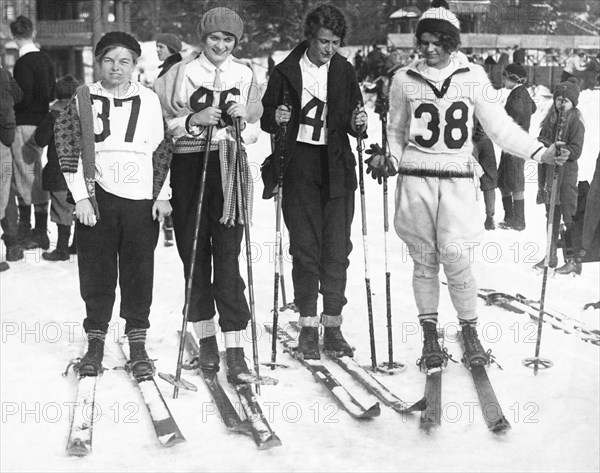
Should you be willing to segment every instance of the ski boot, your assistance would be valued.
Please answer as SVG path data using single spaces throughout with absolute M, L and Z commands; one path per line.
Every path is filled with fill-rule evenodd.
M 545 266 L 545 258 L 544 258 L 532 267 L 536 270 L 543 271 Z M 554 268 L 558 265 L 558 260 L 557 256 L 551 256 L 550 259 L 549 268 Z
M 324 351 L 331 353 L 338 357 L 348 356 L 349 357 L 353 357 L 353 349 L 344 338 L 340 327 L 326 327 L 324 329 L 324 342 L 323 347 Z
M 23 246 L 17 237 L 8 235 L 5 232 L 1 237 L 6 247 L 6 258 L 7 262 L 16 262 L 21 260 L 24 256 Z
M 67 261 L 71 258 L 70 257 L 68 249 L 60 249 L 56 248 L 56 249 L 50 252 L 43 251 L 42 256 L 43 259 L 50 262 Z
M 199 360 L 198 358 L 199 367 L 202 371 L 218 373 L 219 369 L 220 359 L 216 336 L 211 336 L 199 340 Z
M 233 348 L 226 348 L 227 378 L 228 381 L 234 385 L 247 384 L 252 381 L 252 375 L 245 361 L 244 349 L 240 347 L 235 347 Z
M 296 351 L 306 360 L 312 359 L 316 360 L 320 359 L 319 342 L 319 319 L 315 316 L 300 316 L 299 320 L 300 330 Z
M 491 216 L 487 216 L 485 221 L 484 224 L 484 228 L 489 231 L 491 230 L 495 230 L 496 227 L 495 226 L 494 218 Z
M 439 370 L 447 364 L 448 355 L 442 349 L 439 343 L 436 323 L 432 321 L 425 321 L 421 323 L 424 335 L 423 346 L 421 358 L 417 362 L 421 369 L 423 371 L 427 372 L 433 370 Z
M 577 275 L 581 275 L 582 270 L 582 266 L 581 262 L 575 259 L 568 259 L 564 265 L 554 271 L 557 274 L 566 275 L 573 274 L 573 276 Z
M 129 343 L 130 357 L 128 364 L 128 368 L 136 379 L 136 380 L 141 381 L 149 379 L 153 377 L 155 373 L 155 367 L 153 362 L 149 357 L 145 349 L 146 333 L 146 329 L 130 329 L 127 333 Z
M 7 262 L 0 262 L 0 272 L 2 272 L 8 270 L 10 267 Z
M 33 249 L 40 248 L 46 250 L 49 248 L 50 244 L 48 234 L 46 229 L 34 228 L 30 233 L 30 235 L 24 240 L 23 245 L 25 249 Z
M 103 371 L 102 363 L 104 352 L 104 346 L 106 333 L 99 330 L 91 330 L 87 332 L 88 342 L 88 350 L 80 361 L 76 364 L 75 368 L 79 376 L 97 376 Z
M 477 331 L 475 323 L 461 322 L 460 324 L 462 333 L 464 353 L 462 361 L 467 367 L 484 366 L 490 364 L 490 358 L 489 353 L 484 350 L 478 337 Z

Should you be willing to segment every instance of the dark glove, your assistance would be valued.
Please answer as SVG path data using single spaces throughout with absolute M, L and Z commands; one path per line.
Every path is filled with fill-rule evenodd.
M 396 175 L 397 173 L 395 166 L 396 162 L 396 158 L 389 154 L 386 154 L 384 150 L 377 144 L 371 144 L 369 149 L 364 152 L 372 156 L 364 161 L 368 165 L 367 170 L 367 174 L 371 173 L 373 179 L 377 179 L 378 183 L 381 184 L 383 179 L 389 177 Z

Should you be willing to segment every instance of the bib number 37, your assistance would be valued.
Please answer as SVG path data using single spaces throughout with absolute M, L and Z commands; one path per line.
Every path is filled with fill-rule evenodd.
M 429 115 L 429 120 L 427 123 L 427 128 L 430 132 L 430 136 L 426 138 L 422 135 L 417 135 L 414 140 L 421 146 L 427 148 L 433 148 L 438 142 L 442 134 L 441 127 L 443 124 L 443 141 L 448 149 L 460 149 L 464 144 L 469 136 L 467 124 L 469 118 L 467 105 L 461 101 L 451 103 L 444 115 L 444 123 L 442 123 L 438 107 L 432 103 L 421 103 L 415 110 L 414 115 L 416 119 L 421 119 L 425 115 Z

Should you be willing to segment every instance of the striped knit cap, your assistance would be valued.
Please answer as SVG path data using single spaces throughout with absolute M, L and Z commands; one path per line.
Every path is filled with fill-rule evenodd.
M 419 21 L 416 31 L 416 36 L 418 40 L 424 32 L 433 33 L 444 34 L 459 40 L 460 36 L 460 23 L 457 17 L 450 11 L 448 3 L 444 0 L 433 0 L 429 9 L 424 12 Z

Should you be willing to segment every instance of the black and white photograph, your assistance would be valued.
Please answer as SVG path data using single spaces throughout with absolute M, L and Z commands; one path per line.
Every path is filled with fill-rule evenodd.
M 600 2 L 587 0 L 85 0 L 0 0 L 0 472 L 270 472 L 599 472 L 600 455 Z

